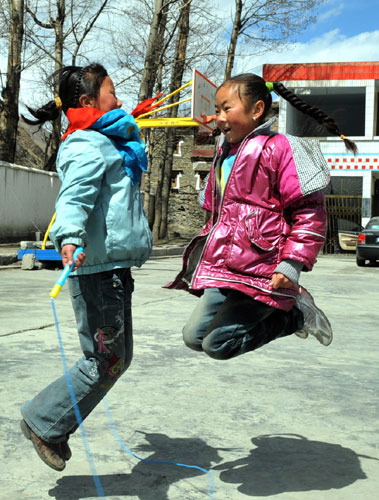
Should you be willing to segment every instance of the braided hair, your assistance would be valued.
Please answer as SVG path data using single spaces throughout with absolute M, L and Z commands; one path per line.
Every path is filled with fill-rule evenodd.
M 97 63 L 92 63 L 84 67 L 74 66 L 66 66 L 56 71 L 50 76 L 50 80 L 58 82 L 58 93 L 59 99 L 52 100 L 38 109 L 27 108 L 29 113 L 36 119 L 32 120 L 22 115 L 25 122 L 32 125 L 40 125 L 48 121 L 53 121 L 60 117 L 61 109 L 65 114 L 69 108 L 75 108 L 80 107 L 79 99 L 81 95 L 86 94 L 87 96 L 96 98 L 99 95 L 101 86 L 108 74 L 104 67 Z
M 344 136 L 333 118 L 329 116 L 319 108 L 309 104 L 304 101 L 279 82 L 270 82 L 270 85 L 266 84 L 265 80 L 259 76 L 251 73 L 247 73 L 234 76 L 224 81 L 220 87 L 227 86 L 235 86 L 237 92 L 241 100 L 251 107 L 259 100 L 264 101 L 265 109 L 261 119 L 264 120 L 271 108 L 272 103 L 271 88 L 280 96 L 291 104 L 295 108 L 301 112 L 311 117 L 318 123 L 324 127 L 331 135 L 341 137 L 345 144 L 346 148 L 356 154 L 357 152 L 357 147 L 355 143 Z

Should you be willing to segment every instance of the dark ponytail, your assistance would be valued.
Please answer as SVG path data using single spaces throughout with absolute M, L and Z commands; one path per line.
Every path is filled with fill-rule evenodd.
M 69 108 L 75 108 L 80 107 L 79 100 L 80 96 L 85 94 L 91 97 L 98 97 L 101 85 L 108 74 L 104 67 L 96 62 L 84 67 L 74 66 L 67 66 L 60 69 L 55 72 L 50 76 L 50 80 L 58 83 L 58 91 L 59 99 L 52 100 L 40 108 L 34 109 L 27 107 L 28 112 L 36 119 L 32 120 L 21 115 L 25 122 L 32 125 L 41 125 L 47 121 L 53 121 L 59 118 L 61 110 L 66 113 Z
M 31 125 L 37 125 L 45 123 L 47 121 L 53 121 L 60 117 L 60 111 L 54 99 L 38 109 L 33 109 L 27 106 L 26 107 L 28 111 L 36 120 L 32 120 L 27 118 L 23 115 L 21 115 L 25 122 Z
M 332 135 L 339 136 L 344 141 L 346 148 L 356 154 L 357 152 L 357 147 L 355 143 L 344 136 L 335 121 L 318 107 L 308 104 L 287 88 L 281 82 L 273 82 L 274 91 L 288 102 L 295 108 L 301 112 L 313 118 L 328 131 Z

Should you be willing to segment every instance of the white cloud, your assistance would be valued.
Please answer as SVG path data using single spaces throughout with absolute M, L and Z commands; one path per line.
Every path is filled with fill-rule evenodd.
M 331 18 L 339 16 L 343 11 L 344 9 L 344 5 L 345 4 L 341 3 L 340 4 L 320 14 L 318 14 L 317 18 L 317 22 L 324 22 L 330 19 Z
M 234 73 L 240 72 L 251 71 L 257 72 L 256 69 L 263 64 L 271 63 L 272 64 L 278 63 L 282 64 L 305 63 L 340 62 L 349 62 L 378 61 L 379 30 L 368 32 L 364 32 L 349 38 L 342 34 L 339 29 L 335 29 L 315 38 L 303 43 L 296 42 L 284 50 L 277 52 L 271 51 L 266 54 L 260 55 L 256 57 L 249 56 L 249 58 L 242 57 L 238 58 L 238 63 Z

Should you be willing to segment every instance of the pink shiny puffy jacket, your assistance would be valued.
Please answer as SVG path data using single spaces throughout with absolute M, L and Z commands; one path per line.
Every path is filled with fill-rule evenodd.
M 325 240 L 327 218 L 321 189 L 329 183 L 329 171 L 318 145 L 318 141 L 270 133 L 259 135 L 253 133 L 241 143 L 222 198 L 217 195 L 214 171 L 216 161 L 212 167 L 205 195 L 203 207 L 211 212 L 211 217 L 199 235 L 191 241 L 184 252 L 182 270 L 168 287 L 186 290 L 200 296 L 203 289 L 213 287 L 237 290 L 277 308 L 288 310 L 293 306 L 297 292 L 297 287 L 273 290 L 269 284 L 276 266 L 285 258 L 303 262 L 303 270 L 311 270 L 316 260 L 317 255 Z

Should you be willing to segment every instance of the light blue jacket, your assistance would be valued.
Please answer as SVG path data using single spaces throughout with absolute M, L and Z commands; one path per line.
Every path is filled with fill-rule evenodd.
M 49 235 L 59 253 L 63 245 L 72 244 L 85 247 L 86 261 L 74 274 L 90 274 L 115 269 L 142 265 L 150 256 L 152 245 L 152 237 L 144 211 L 138 185 L 132 186 L 131 180 L 122 165 L 122 159 L 112 140 L 98 131 L 88 129 L 76 131 L 69 135 L 60 147 L 57 159 L 57 171 L 62 184 L 56 203 L 56 220 Z

